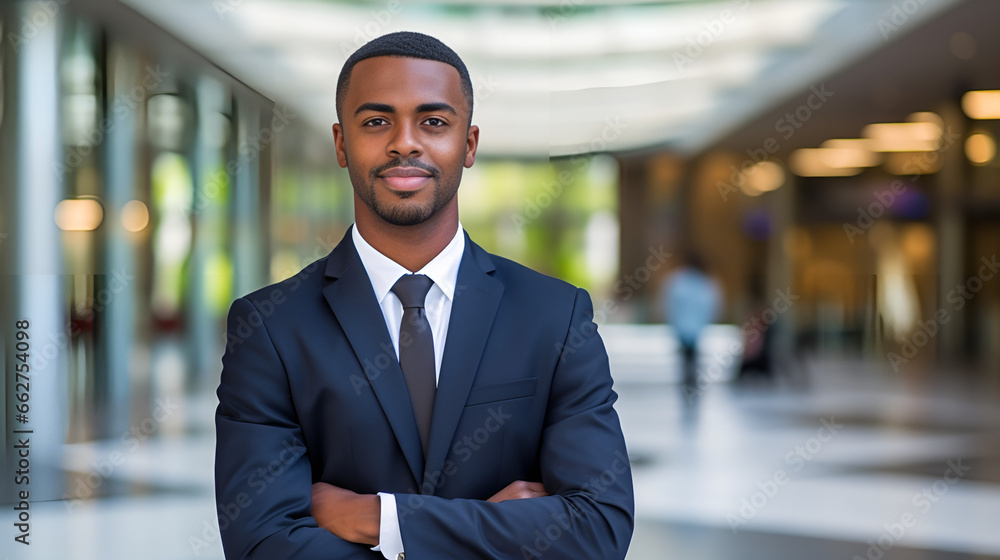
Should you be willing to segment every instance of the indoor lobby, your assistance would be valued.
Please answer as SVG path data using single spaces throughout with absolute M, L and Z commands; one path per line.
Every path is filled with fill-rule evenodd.
M 0 8 L 0 359 L 4 363 L 0 560 L 157 560 L 224 557 L 219 525 L 235 516 L 215 497 L 216 413 L 228 312 L 236 298 L 294 275 L 333 250 L 355 220 L 351 177 L 337 163 L 333 135 L 337 76 L 349 54 L 374 37 L 402 29 L 429 33 L 455 49 L 468 64 L 481 139 L 476 164 L 465 170 L 458 196 L 462 227 L 482 248 L 587 290 L 608 356 L 635 494 L 635 527 L 626 559 L 1000 560 L 1000 157 L 1000 3 L 993 0 L 527 0 L 4 0 Z M 677 309 L 699 298 L 676 296 L 677 279 L 688 273 L 714 294 L 692 344 Z M 510 543 L 509 558 L 554 558 L 573 530 L 540 526 L 532 543 Z

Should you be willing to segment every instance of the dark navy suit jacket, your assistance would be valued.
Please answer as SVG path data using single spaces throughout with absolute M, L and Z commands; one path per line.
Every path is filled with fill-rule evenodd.
M 293 277 L 236 300 L 230 311 L 217 414 L 216 492 L 221 535 L 227 558 L 326 560 L 382 558 L 366 546 L 347 542 L 318 527 L 310 512 L 312 483 L 322 481 L 360 493 L 395 492 L 402 539 L 409 560 L 523 558 L 612 560 L 624 558 L 632 533 L 634 508 L 631 473 L 617 413 L 606 351 L 592 321 L 592 304 L 586 292 L 484 251 L 468 239 L 459 270 L 433 416 L 428 454 L 424 456 L 405 383 L 374 291 L 348 232 L 337 248 Z M 541 481 L 551 496 L 494 503 L 483 501 L 515 480 Z

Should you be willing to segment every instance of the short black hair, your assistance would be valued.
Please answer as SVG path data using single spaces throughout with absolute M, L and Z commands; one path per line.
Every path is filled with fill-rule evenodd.
M 470 75 L 464 63 L 457 53 L 438 39 L 422 33 L 403 31 L 386 34 L 374 39 L 361 47 L 348 58 L 339 75 L 336 92 L 336 108 L 338 117 L 342 122 L 342 107 L 353 68 L 360 61 L 371 58 L 384 56 L 413 58 L 431 60 L 445 63 L 455 68 L 459 73 L 462 89 L 469 108 L 469 125 L 471 123 L 473 104 L 473 90 Z

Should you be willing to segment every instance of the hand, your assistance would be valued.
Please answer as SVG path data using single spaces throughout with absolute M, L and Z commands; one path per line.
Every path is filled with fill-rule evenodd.
M 538 482 L 530 482 L 517 480 L 513 482 L 499 492 L 492 496 L 486 501 L 497 503 L 507 500 L 534 498 L 548 496 L 542 483 Z
M 373 546 L 379 544 L 380 518 L 381 509 L 380 498 L 376 495 L 364 495 L 326 483 L 319 482 L 312 485 L 312 515 L 320 526 L 345 541 Z

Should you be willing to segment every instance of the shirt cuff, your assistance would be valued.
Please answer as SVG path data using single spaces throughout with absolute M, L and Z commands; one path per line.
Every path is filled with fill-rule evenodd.
M 386 560 L 402 560 L 401 556 L 404 551 L 398 520 L 396 502 L 394 494 L 379 492 L 380 504 L 380 523 L 379 544 L 370 550 L 381 552 Z

